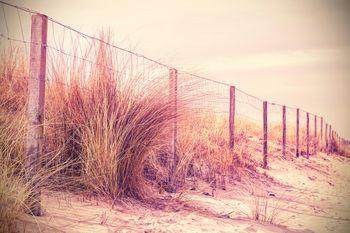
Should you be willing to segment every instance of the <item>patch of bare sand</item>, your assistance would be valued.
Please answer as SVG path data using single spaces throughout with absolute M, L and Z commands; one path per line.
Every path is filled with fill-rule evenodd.
M 334 155 L 328 155 L 320 152 L 318 155 L 313 155 L 308 159 L 304 158 L 294 159 L 290 162 L 276 159 L 270 162 L 271 167 L 266 173 L 280 183 L 288 186 L 285 188 L 280 188 L 279 192 L 287 192 L 288 196 L 285 201 L 295 202 L 295 204 L 288 208 L 283 217 L 289 217 L 286 225 L 299 229 L 309 229 L 315 232 L 350 232 L 350 163 L 350 159 Z
M 350 207 L 348 202 L 350 195 L 349 185 L 350 179 L 350 159 L 338 157 L 334 155 L 330 156 L 321 153 L 308 159 L 303 158 L 288 160 L 282 160 L 277 157 L 269 159 L 270 165 L 269 170 L 259 169 L 238 181 L 231 181 L 225 190 L 216 190 L 214 196 L 206 195 L 212 191 L 206 183 L 200 182 L 198 190 L 188 191 L 182 197 L 166 195 L 161 196 L 150 205 L 126 201 L 113 206 L 105 202 L 94 199 L 87 199 L 71 194 L 57 192 L 43 195 L 43 205 L 46 215 L 34 219 L 28 216 L 24 216 L 19 223 L 22 232 L 165 232 L 349 232 L 350 226 Z M 252 217 L 257 202 L 266 216 L 273 216 L 273 225 L 267 222 L 253 221 Z
M 289 232 L 286 228 L 275 226 L 268 224 L 262 224 L 246 219 L 232 219 L 226 218 L 216 211 L 218 210 L 205 205 L 206 200 L 202 200 L 204 205 L 196 201 L 184 201 L 172 199 L 166 200 L 157 200 L 158 204 L 151 207 L 135 203 L 126 203 L 112 207 L 104 202 L 99 203 L 97 200 L 81 200 L 78 196 L 64 194 L 64 196 L 56 197 L 46 195 L 43 202 L 45 210 L 45 216 L 37 218 L 34 222 L 32 217 L 24 216 L 19 224 L 22 232 L 128 232 Z

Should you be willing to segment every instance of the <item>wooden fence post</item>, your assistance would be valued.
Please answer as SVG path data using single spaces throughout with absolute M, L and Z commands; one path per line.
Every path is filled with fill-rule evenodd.
M 282 106 L 282 154 L 284 158 L 286 155 L 286 106 Z
M 229 149 L 232 150 L 234 149 L 234 137 L 235 125 L 234 127 L 235 119 L 235 88 L 234 86 L 230 86 L 230 98 L 229 115 Z
M 263 168 L 267 168 L 267 154 L 268 150 L 267 145 L 268 136 L 267 127 L 267 101 L 263 101 L 263 157 Z
M 337 145 L 338 137 L 337 132 L 335 132 L 335 141 Z
M 335 141 L 337 145 L 338 143 L 338 134 L 339 133 L 335 132 Z
M 323 141 L 323 117 L 321 117 L 320 128 L 320 147 L 322 151 Z
M 329 131 L 328 144 L 328 148 L 329 146 L 328 150 L 331 154 L 332 152 L 332 127 L 333 126 L 329 125 Z
M 307 111 L 306 116 L 306 121 L 307 133 L 306 138 L 307 142 L 306 155 L 309 160 L 309 153 L 310 155 L 309 151 L 310 153 L 309 149 L 310 139 L 309 135 L 310 137 L 309 132 L 309 114 Z
M 325 138 L 325 152 L 329 151 L 328 150 L 328 125 L 326 122 L 325 127 L 325 136 L 324 134 Z
M 169 71 L 169 87 L 170 99 L 173 109 L 174 117 L 171 128 L 171 135 L 170 150 L 170 154 L 168 164 L 169 168 L 168 187 L 167 185 L 166 191 L 171 192 L 176 192 L 176 188 L 174 183 L 175 179 L 175 172 L 177 161 L 177 154 L 176 150 L 177 138 L 177 70 L 173 68 L 172 67 Z
M 34 183 L 33 192 L 30 198 L 31 205 L 29 207 L 31 214 L 38 216 L 42 215 L 41 206 L 41 188 L 34 178 L 41 167 L 41 159 L 43 151 L 43 137 L 44 127 L 43 129 L 45 98 L 45 88 L 46 56 L 47 30 L 47 16 L 39 14 L 34 14 L 31 19 L 31 33 L 29 78 L 28 83 L 28 98 L 27 117 L 28 123 L 26 149 L 27 156 L 25 172 L 26 172 L 26 179 L 31 181 Z
M 296 109 L 296 157 L 299 157 L 300 154 L 299 149 L 299 109 Z
M 317 132 L 317 117 L 315 114 L 314 119 L 314 154 L 317 154 L 318 145 Z

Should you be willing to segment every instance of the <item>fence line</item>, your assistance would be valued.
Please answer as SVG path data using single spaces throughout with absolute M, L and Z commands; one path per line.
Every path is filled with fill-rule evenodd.
M 45 81 L 54 81 L 63 85 L 69 85 L 63 81 L 56 80 L 55 69 L 60 69 L 50 63 L 51 67 L 47 67 L 48 62 L 55 60 L 53 52 L 57 53 L 60 57 L 56 58 L 63 66 L 68 77 L 65 81 L 70 83 L 75 81 L 77 73 L 84 77 L 79 71 L 79 65 L 84 68 L 87 63 L 91 65 L 86 72 L 91 74 L 97 66 L 112 76 L 121 76 L 141 82 L 149 87 L 159 85 L 158 81 L 168 80 L 168 94 L 172 103 L 174 114 L 177 115 L 178 107 L 178 102 L 188 92 L 192 95 L 190 104 L 190 108 L 222 115 L 227 120 L 227 146 L 233 156 L 239 135 L 237 127 L 240 123 L 241 118 L 245 117 L 256 124 L 261 130 L 258 135 L 262 135 L 262 167 L 268 168 L 268 156 L 277 152 L 268 149 L 282 146 L 281 155 L 286 159 L 286 152 L 291 155 L 293 148 L 296 158 L 304 154 L 306 158 L 320 150 L 330 153 L 334 151 L 334 144 L 350 144 L 347 140 L 341 138 L 323 118 L 298 108 L 291 107 L 266 101 L 245 92 L 232 85 L 176 69 L 171 66 L 126 49 L 119 47 L 101 39 L 86 34 L 35 11 L 1 1 L 5 26 L 0 24 L 0 39 L 8 42 L 12 53 L 14 48 L 13 43 L 24 44 L 26 53 L 28 44 L 30 48 L 30 66 L 28 82 L 29 97 L 28 102 L 28 119 L 30 123 L 28 127 L 27 150 L 27 174 L 30 178 L 39 166 L 37 161 L 41 156 L 43 133 L 43 118 L 45 99 Z M 180 120 L 175 117 L 171 129 L 171 158 L 168 164 L 169 174 L 168 181 L 170 185 L 169 192 L 175 192 L 174 177 L 177 158 L 177 138 L 179 134 Z M 17 11 L 20 28 L 18 35 L 11 35 L 9 23 L 6 17 L 4 6 L 13 8 Z M 20 11 L 28 13 L 31 18 L 30 39 L 26 38 L 26 33 Z M 101 63 L 95 60 L 100 56 L 105 56 L 112 60 L 109 64 Z M 32 209 L 32 214 L 41 215 L 40 200 Z M 250 141 L 254 138 L 253 129 L 247 128 L 244 132 Z M 109 54 L 99 54 L 101 46 L 108 49 Z M 294 139 L 287 138 L 287 132 L 295 130 Z M 310 134 L 310 115 L 314 121 L 312 125 L 314 132 Z M 275 126 L 283 127 L 274 132 L 270 131 Z M 40 188 L 35 195 L 40 198 Z M 67 32 L 69 36 L 68 42 L 66 38 Z M 67 65 L 72 62 L 72 68 Z M 257 148 L 247 144 L 247 147 Z M 256 142 L 260 145 L 259 138 Z M 193 90 L 187 89 L 192 86 Z M 51 59 L 47 61 L 47 57 Z

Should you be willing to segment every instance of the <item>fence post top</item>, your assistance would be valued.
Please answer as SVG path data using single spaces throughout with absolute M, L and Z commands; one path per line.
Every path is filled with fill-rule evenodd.
M 38 13 L 34 14 L 33 13 L 32 18 L 34 18 L 39 17 L 44 19 L 47 20 L 48 18 L 48 16 L 44 14 Z

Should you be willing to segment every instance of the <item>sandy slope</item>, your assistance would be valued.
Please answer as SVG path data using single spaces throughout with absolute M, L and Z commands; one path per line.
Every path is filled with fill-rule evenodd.
M 45 213 L 44 217 L 36 218 L 36 223 L 30 216 L 24 216 L 19 225 L 24 232 L 37 232 L 39 227 L 42 232 L 350 232 L 350 159 L 322 154 L 313 156 L 308 160 L 304 158 L 284 160 L 276 158 L 270 158 L 270 168 L 266 171 L 261 169 L 237 180 L 231 181 L 226 190 L 215 190 L 214 196 L 206 195 L 202 193 L 212 193 L 212 189 L 206 183 L 199 183 L 197 190 L 184 192 L 179 199 L 179 194 L 172 196 L 165 194 L 158 199 L 151 205 L 142 204 L 129 201 L 112 206 L 105 202 L 94 199 L 87 200 L 75 195 L 57 192 L 44 195 L 43 202 Z M 268 217 L 274 216 L 273 224 L 250 220 L 258 199 Z M 267 208 L 263 207 L 267 201 Z M 263 196 L 260 199 L 255 196 Z

